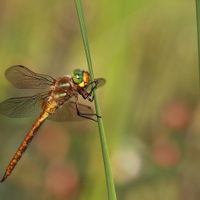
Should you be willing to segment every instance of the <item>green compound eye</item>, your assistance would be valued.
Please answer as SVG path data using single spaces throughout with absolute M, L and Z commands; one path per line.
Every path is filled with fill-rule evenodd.
M 75 69 L 74 71 L 73 69 L 72 76 L 73 80 L 76 84 L 80 84 L 83 80 L 83 72 L 81 70 L 77 69 Z

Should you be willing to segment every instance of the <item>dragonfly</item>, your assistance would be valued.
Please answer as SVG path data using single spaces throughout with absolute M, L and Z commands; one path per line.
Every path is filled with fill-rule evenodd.
M 79 95 L 91 102 L 94 100 L 93 90 L 105 84 L 105 79 L 103 78 L 94 79 L 94 82 L 91 81 L 89 72 L 78 69 L 73 70 L 72 75 L 66 75 L 59 78 L 55 79 L 50 76 L 42 74 L 36 73 L 32 71 L 26 67 L 21 65 L 16 65 L 9 68 L 5 71 L 5 75 L 7 79 L 11 84 L 17 88 L 22 89 L 49 89 L 33 96 L 21 97 L 17 97 L 8 99 L 0 103 L 0 114 L 13 118 L 27 117 L 29 116 L 40 115 L 36 121 L 33 125 L 21 144 L 8 166 L 1 181 L 2 182 L 10 175 L 20 159 L 30 144 L 36 133 L 40 127 L 44 122 L 47 118 L 53 121 L 79 121 L 85 119 L 96 121 L 97 117 L 102 117 L 94 113 L 91 107 L 86 105 L 80 104 L 78 101 L 78 97 Z

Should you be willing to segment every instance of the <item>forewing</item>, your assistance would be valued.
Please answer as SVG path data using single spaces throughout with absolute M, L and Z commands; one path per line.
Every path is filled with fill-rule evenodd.
M 45 93 L 40 93 L 40 94 L 29 97 L 21 97 L 11 98 L 6 100 L 1 103 L 0 104 L 0 114 L 13 118 L 17 118 L 24 117 L 33 116 L 41 113 L 41 101 L 47 98 L 48 92 L 43 92 Z
M 75 102 L 71 101 L 67 101 L 66 103 L 59 108 L 57 109 L 56 113 L 48 117 L 49 120 L 62 122 L 67 121 L 79 121 L 87 119 L 82 117 L 81 117 L 77 115 L 76 106 Z M 91 107 L 81 104 L 79 104 L 79 108 L 81 113 L 84 113 L 93 114 L 93 111 Z
M 22 89 L 42 89 L 47 88 L 51 86 L 55 80 L 51 77 L 47 75 L 35 73 L 23 66 L 19 65 L 16 65 L 11 67 L 6 70 L 5 75 L 8 81 L 12 84 L 17 88 Z

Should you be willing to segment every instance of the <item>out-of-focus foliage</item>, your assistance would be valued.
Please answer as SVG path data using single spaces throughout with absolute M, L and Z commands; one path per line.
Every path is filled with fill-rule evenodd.
M 95 77 L 104 77 L 107 81 L 106 85 L 99 89 L 98 92 L 116 187 L 117 196 L 119 200 L 158 200 L 162 199 L 179 200 L 199 199 L 200 181 L 200 133 L 200 112 L 198 106 L 198 88 L 197 45 L 195 3 L 187 0 L 165 1 L 154 0 L 150 1 L 104 1 L 83 1 L 84 12 Z M 30 200 L 40 199 L 102 200 L 107 198 L 106 185 L 97 124 L 91 121 L 67 123 L 55 123 L 47 120 L 41 128 L 26 152 L 11 175 L 0 187 L 0 199 Z M 71 73 L 73 69 L 78 68 L 87 70 L 87 64 L 77 17 L 74 2 L 67 0 L 50 1 L 0 0 L 0 101 L 15 96 L 24 96 L 37 93 L 39 91 L 21 90 L 13 88 L 4 76 L 5 70 L 12 65 L 21 64 L 38 73 L 44 73 L 56 78 L 63 75 Z M 0 170 L 2 177 L 9 162 L 37 117 L 14 119 L 0 116 Z

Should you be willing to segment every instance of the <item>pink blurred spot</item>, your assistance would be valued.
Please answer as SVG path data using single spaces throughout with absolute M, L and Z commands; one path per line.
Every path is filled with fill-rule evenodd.
M 178 101 L 175 101 L 168 103 L 163 109 L 162 117 L 163 123 L 169 127 L 169 128 L 180 131 L 185 129 L 188 125 L 190 121 L 191 116 L 191 112 L 187 105 L 185 103 Z
M 65 132 L 62 129 L 55 127 L 50 126 L 52 127 L 50 128 L 43 129 L 43 130 L 38 136 L 36 145 L 37 149 L 42 156 L 48 160 L 51 161 L 61 160 L 66 154 L 69 148 L 69 138 Z
M 172 143 L 166 142 L 162 142 L 164 143 L 155 144 L 152 149 L 152 158 L 155 162 L 158 165 L 162 167 L 167 168 L 173 167 L 175 166 L 180 162 L 181 156 L 180 150 L 178 146 Z
M 78 187 L 78 175 L 76 169 L 71 165 L 61 164 L 59 165 L 50 167 L 46 174 L 46 188 L 49 193 L 56 196 L 58 198 L 65 198 L 65 199 L 71 196 L 77 191 Z

